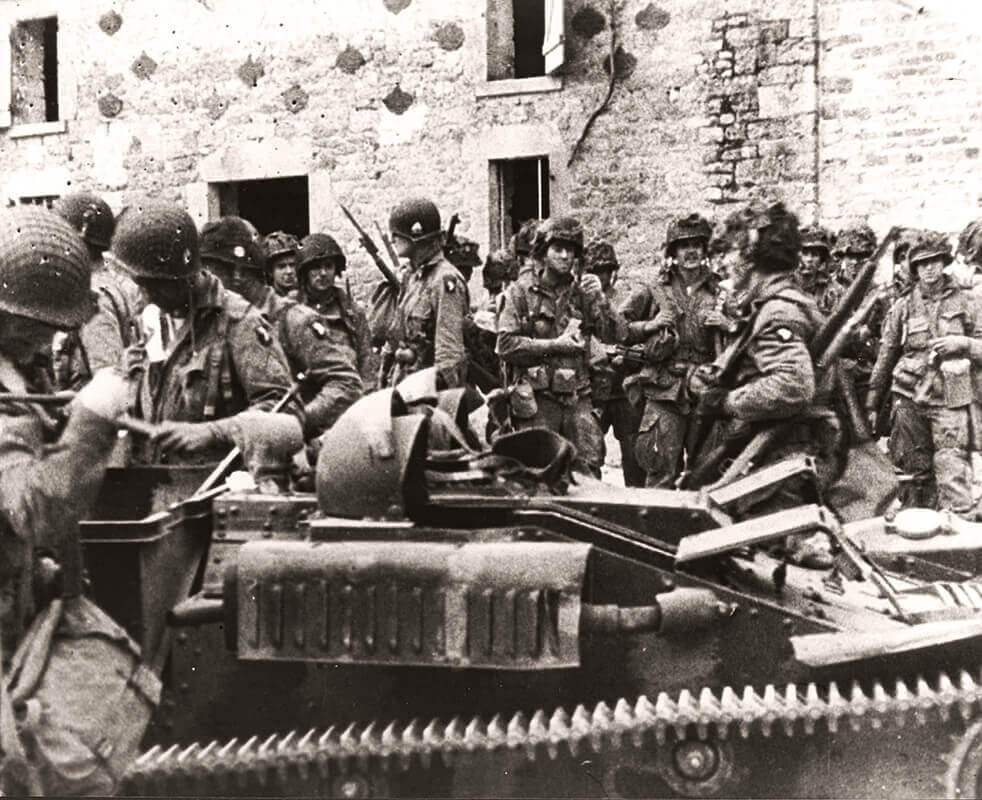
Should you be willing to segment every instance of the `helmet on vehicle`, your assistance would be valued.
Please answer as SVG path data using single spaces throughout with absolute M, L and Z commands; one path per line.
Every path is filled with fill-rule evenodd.
M 332 236 L 322 233 L 312 233 L 302 239 L 297 250 L 297 272 L 300 277 L 318 261 L 334 260 L 338 274 L 346 268 L 346 258 L 340 246 Z
M 532 253 L 533 257 L 541 259 L 550 244 L 557 241 L 566 242 L 574 246 L 578 258 L 583 252 L 584 233 L 583 228 L 579 221 L 571 217 L 563 216 L 561 217 L 551 217 L 543 221 L 538 225 L 533 242 Z
M 80 233 L 86 244 L 104 251 L 109 248 L 115 226 L 115 220 L 109 205 L 99 196 L 86 192 L 77 192 L 60 198 L 54 202 L 53 210 L 63 218 Z
M 227 216 L 205 224 L 199 235 L 199 247 L 200 257 L 203 261 L 210 260 L 217 261 L 234 266 L 240 266 L 260 271 L 265 271 L 266 260 L 262 249 L 258 243 L 253 240 L 251 231 L 242 218 L 234 216 Z
M 515 256 L 520 257 L 526 257 L 530 255 L 532 251 L 532 247 L 536 231 L 542 221 L 538 219 L 529 219 L 524 222 L 518 231 L 511 238 L 510 245 L 511 249 Z
M 675 245 L 683 241 L 696 240 L 707 246 L 712 234 L 712 227 L 706 219 L 697 213 L 693 213 L 688 216 L 672 221 L 667 228 L 664 250 L 667 256 L 673 256 Z
M 801 249 L 811 248 L 824 250 L 824 258 L 828 258 L 834 245 L 834 237 L 832 233 L 822 226 L 816 225 L 811 225 L 801 228 L 799 234 L 801 242 Z
M 267 235 L 263 240 L 263 249 L 268 263 L 277 258 L 287 255 L 296 255 L 299 247 L 299 243 L 296 237 L 291 234 L 281 231 L 276 231 Z
M 976 219 L 971 222 L 963 229 L 958 238 L 957 253 L 966 263 L 975 265 L 982 266 L 982 219 Z
M 865 258 L 873 254 L 876 249 L 877 241 L 875 234 L 868 224 L 861 223 L 844 228 L 837 236 L 834 253 L 838 257 L 849 255 Z
M 947 266 L 953 261 L 950 242 L 945 234 L 933 231 L 922 231 L 909 249 L 908 262 L 913 270 L 916 264 L 938 257 L 942 258 Z
M 9 313 L 37 320 L 62 330 L 77 329 L 88 321 L 95 309 L 94 299 L 90 289 L 91 269 L 88 252 L 81 236 L 66 220 L 46 208 L 34 206 L 20 206 L 0 212 L 0 309 Z
M 150 201 L 124 208 L 117 219 L 116 229 L 111 243 L 110 258 L 135 278 L 162 279 L 181 279 L 189 277 L 200 269 L 200 263 L 197 230 L 193 220 L 187 212 L 175 205 Z
M 436 205 L 430 200 L 423 198 L 411 198 L 400 203 L 392 210 L 389 220 L 389 228 L 391 233 L 398 235 L 413 242 L 424 242 L 438 237 L 441 233 L 441 219 Z
M 619 264 L 613 246 L 603 239 L 592 239 L 587 245 L 584 251 L 585 268 L 587 272 L 594 273 L 605 271 L 615 271 L 619 269 Z

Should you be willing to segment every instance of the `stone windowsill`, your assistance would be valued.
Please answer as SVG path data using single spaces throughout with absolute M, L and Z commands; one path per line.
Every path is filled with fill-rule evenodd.
M 65 119 L 51 122 L 20 124 L 12 125 L 8 130 L 8 136 L 11 138 L 21 138 L 54 134 L 65 133 L 67 128 Z
M 508 79 L 485 81 L 479 85 L 475 93 L 477 98 L 491 97 L 559 91 L 563 88 L 563 82 L 561 77 L 547 75 L 535 77 L 518 79 Z

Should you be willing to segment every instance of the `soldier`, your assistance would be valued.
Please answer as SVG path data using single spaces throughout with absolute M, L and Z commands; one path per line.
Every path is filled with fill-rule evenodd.
M 465 237 L 455 235 L 452 240 L 448 241 L 444 247 L 444 253 L 446 260 L 456 267 L 463 277 L 466 283 L 470 282 L 474 268 L 481 265 L 478 243 Z
M 936 507 L 966 516 L 974 510 L 971 486 L 971 437 L 975 434 L 970 423 L 973 404 L 978 396 L 971 364 L 982 362 L 982 309 L 973 293 L 958 288 L 944 270 L 953 259 L 945 234 L 924 231 L 910 248 L 908 260 L 913 286 L 889 311 L 865 406 L 873 418 L 892 375 L 893 404 L 890 455 L 896 466 L 913 477 L 901 490 L 901 502 L 906 506 Z
M 337 278 L 346 270 L 346 257 L 334 238 L 324 233 L 314 233 L 303 238 L 298 248 L 296 268 L 300 301 L 316 311 L 329 331 L 330 337 L 336 346 L 347 351 L 348 359 L 354 363 L 363 382 L 370 385 L 374 383 L 375 362 L 366 313 L 353 299 L 349 292 L 340 290 L 336 283 Z
M 362 395 L 362 385 L 354 361 L 354 353 L 346 336 L 330 329 L 317 312 L 293 299 L 279 295 L 265 283 L 264 257 L 260 247 L 253 242 L 248 230 L 239 217 L 224 217 L 216 222 L 208 222 L 201 231 L 199 245 L 202 264 L 219 278 L 228 289 L 236 292 L 259 310 L 274 329 L 295 378 L 302 374 L 301 398 L 304 404 L 305 420 L 304 438 L 310 440 L 327 430 L 345 410 Z
M 115 223 L 112 211 L 102 198 L 89 193 L 81 192 L 61 197 L 52 209 L 70 223 L 81 235 L 86 245 L 92 274 L 92 286 L 97 298 L 96 313 L 75 333 L 60 337 L 55 349 L 56 379 L 59 388 L 76 390 L 91 378 L 93 372 L 108 366 L 121 366 L 125 349 L 142 338 L 139 319 L 145 305 L 138 287 L 128 276 L 112 266 L 104 263 L 103 252 L 109 249 Z
M 798 268 L 795 274 L 796 281 L 803 291 L 818 300 L 824 295 L 829 283 L 829 268 L 833 239 L 832 233 L 820 226 L 816 225 L 806 227 L 801 230 L 801 250 Z
M 829 314 L 854 280 L 861 263 L 873 255 L 877 245 L 876 235 L 867 223 L 860 223 L 844 229 L 837 236 L 833 254 L 838 262 L 835 272 L 819 302 L 820 310 Z
M 97 493 L 116 440 L 116 422 L 123 414 L 131 391 L 121 372 L 103 368 L 78 393 L 62 433 L 42 406 L 8 400 L 0 403 L 0 576 L 0 619 L 5 657 L 9 656 L 33 614 L 32 581 L 35 551 L 46 547 L 57 552 L 70 543 L 79 520 L 86 516 Z M 0 211 L 0 386 L 5 392 L 23 393 L 43 389 L 34 380 L 35 355 L 48 345 L 55 331 L 74 331 L 87 321 L 95 305 L 90 290 L 90 260 L 82 239 L 66 221 L 46 209 L 31 206 Z
M 144 418 L 161 424 L 161 433 L 148 456 L 151 461 L 173 460 L 173 453 L 187 454 L 187 464 L 220 460 L 228 451 L 237 427 L 233 416 L 246 409 L 269 410 L 293 386 L 287 360 L 270 327 L 258 311 L 238 295 L 225 289 L 217 278 L 201 268 L 197 232 L 192 219 L 183 209 L 167 204 L 148 202 L 125 209 L 118 218 L 109 258 L 132 276 L 148 300 L 177 321 L 177 331 L 158 376 L 143 376 L 138 408 Z M 283 410 L 296 416 L 303 425 L 303 410 L 298 401 L 291 401 Z
M 669 224 L 664 247 L 665 264 L 653 285 L 643 287 L 632 294 L 620 310 L 628 322 L 628 342 L 644 342 L 646 365 L 639 374 L 628 379 L 626 385 L 640 387 L 644 397 L 635 448 L 636 459 L 645 472 L 645 486 L 672 488 L 682 468 L 682 457 L 693 406 L 686 389 L 686 378 L 696 366 L 713 361 L 721 317 L 718 311 L 719 278 L 708 266 L 707 255 L 711 231 L 710 223 L 695 212 Z M 696 453 L 687 453 L 691 460 Z
M 634 442 L 640 421 L 640 414 L 627 399 L 623 384 L 628 367 L 625 363 L 615 364 L 602 348 L 597 348 L 591 356 L 591 398 L 599 416 L 601 432 L 605 435 L 612 426 L 620 447 L 622 472 L 625 486 L 644 486 L 645 471 L 637 462 L 634 452 Z M 615 307 L 616 277 L 619 270 L 619 264 L 613 246 L 601 239 L 594 239 L 587 245 L 584 256 L 586 272 L 597 275 L 611 307 Z
M 407 374 L 435 365 L 446 388 L 456 388 L 464 383 L 467 357 L 463 339 L 464 319 L 468 311 L 468 295 L 462 275 L 443 257 L 441 221 L 437 207 L 428 199 L 414 198 L 402 202 L 390 213 L 389 228 L 395 250 L 399 258 L 409 258 L 409 268 L 403 279 L 394 316 L 388 327 L 388 342 L 394 356 L 393 363 L 383 381 L 383 385 L 392 385 Z
M 510 248 L 518 263 L 518 273 L 520 274 L 528 269 L 534 269 L 535 261 L 532 256 L 532 247 L 537 227 L 543 221 L 538 219 L 529 219 L 522 224 L 517 232 L 511 237 Z
M 518 259 L 509 250 L 500 249 L 488 254 L 482 272 L 482 283 L 489 296 L 485 307 L 497 315 L 498 302 L 507 286 L 518 277 Z
M 956 255 L 964 266 L 964 271 L 960 277 L 959 284 L 963 288 L 969 288 L 981 291 L 978 287 L 982 286 L 982 219 L 977 219 L 968 224 L 959 235 Z
M 732 248 L 730 280 L 745 312 L 745 335 L 738 335 L 717 363 L 698 368 L 690 379 L 689 388 L 698 398 L 698 414 L 719 416 L 728 455 L 736 456 L 757 433 L 781 425 L 777 441 L 763 451 L 756 463 L 765 464 L 796 454 L 815 455 L 819 460 L 818 470 L 821 489 L 827 488 L 828 462 L 833 452 L 837 428 L 832 411 L 816 403 L 816 374 L 808 343 L 824 322 L 816 303 L 795 285 L 792 273 L 797 267 L 800 242 L 796 217 L 779 202 L 766 208 L 755 205 L 729 218 L 727 225 Z M 792 537 L 785 543 L 791 560 L 804 566 L 825 567 L 831 565 L 827 539 Z M 803 492 L 792 482 L 787 482 L 769 504 L 781 506 L 803 503 Z M 720 363 L 729 361 L 733 378 L 725 386 L 718 382 Z
M 270 283 L 276 294 L 286 297 L 291 296 L 296 297 L 297 291 L 297 279 L 296 268 L 299 243 L 295 236 L 281 231 L 276 231 L 265 236 L 262 243 L 266 261 L 266 267 Z
M 599 478 L 603 455 L 602 434 L 590 401 L 589 338 L 594 335 L 609 343 L 625 333 L 617 315 L 611 310 L 597 275 L 585 274 L 577 280 L 583 249 L 583 228 L 577 220 L 569 217 L 553 217 L 539 224 L 533 244 L 534 269 L 524 271 L 506 291 L 498 321 L 497 350 L 506 368 L 513 428 L 545 427 L 569 439 L 577 449 L 577 466 Z

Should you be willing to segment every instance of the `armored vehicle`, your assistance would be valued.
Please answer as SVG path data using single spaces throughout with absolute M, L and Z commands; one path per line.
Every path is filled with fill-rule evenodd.
M 500 437 L 490 449 L 477 449 L 466 423 L 473 407 L 462 392 L 411 396 L 390 389 L 359 400 L 324 439 L 318 463 L 316 495 L 193 490 L 203 473 L 161 468 L 113 472 L 106 481 L 99 517 L 83 525 L 93 597 L 143 645 L 145 658 L 162 670 L 165 693 L 146 735 L 146 750 L 125 776 L 122 792 L 139 795 L 512 796 L 977 796 L 982 762 L 982 587 L 955 569 L 912 553 L 870 558 L 857 541 L 891 534 L 883 518 L 845 523 L 820 502 L 761 514 L 761 504 L 784 480 L 814 475 L 808 458 L 782 462 L 706 491 L 625 490 L 569 474 L 569 444 L 543 430 Z M 837 565 L 830 571 L 803 570 L 781 558 L 783 538 L 820 532 L 831 537 Z

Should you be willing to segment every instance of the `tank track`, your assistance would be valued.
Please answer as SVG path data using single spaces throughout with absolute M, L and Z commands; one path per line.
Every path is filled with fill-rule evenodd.
M 564 749 L 575 759 L 588 752 L 599 755 L 622 748 L 626 741 L 639 749 L 650 735 L 661 746 L 674 736 L 681 740 L 693 732 L 700 740 L 771 735 L 778 728 L 787 736 L 814 734 L 820 722 L 833 734 L 844 724 L 857 731 L 865 724 L 876 731 L 891 723 L 902 727 L 911 719 L 923 726 L 936 711 L 947 722 L 955 710 L 968 722 L 982 699 L 982 674 L 961 670 L 954 679 L 944 672 L 932 680 L 873 682 L 868 692 L 855 682 L 844 692 L 837 683 L 777 686 L 769 683 L 760 694 L 751 685 L 738 692 L 728 686 L 719 693 L 708 687 L 695 694 L 685 689 L 673 698 L 662 692 L 653 703 L 643 694 L 633 703 L 621 697 L 612 708 L 605 702 L 577 706 L 572 715 L 560 707 L 550 713 L 540 708 L 530 718 L 520 711 L 509 717 L 497 713 L 491 719 L 454 717 L 449 723 L 440 720 L 359 724 L 251 738 L 201 744 L 156 746 L 142 754 L 124 775 L 123 792 L 141 795 L 234 793 L 250 784 L 275 793 L 287 787 L 334 780 L 354 774 L 392 773 L 418 766 L 428 770 L 438 759 L 449 768 L 459 757 L 473 757 L 508 750 L 522 753 L 532 762 L 544 754 L 555 760 Z

